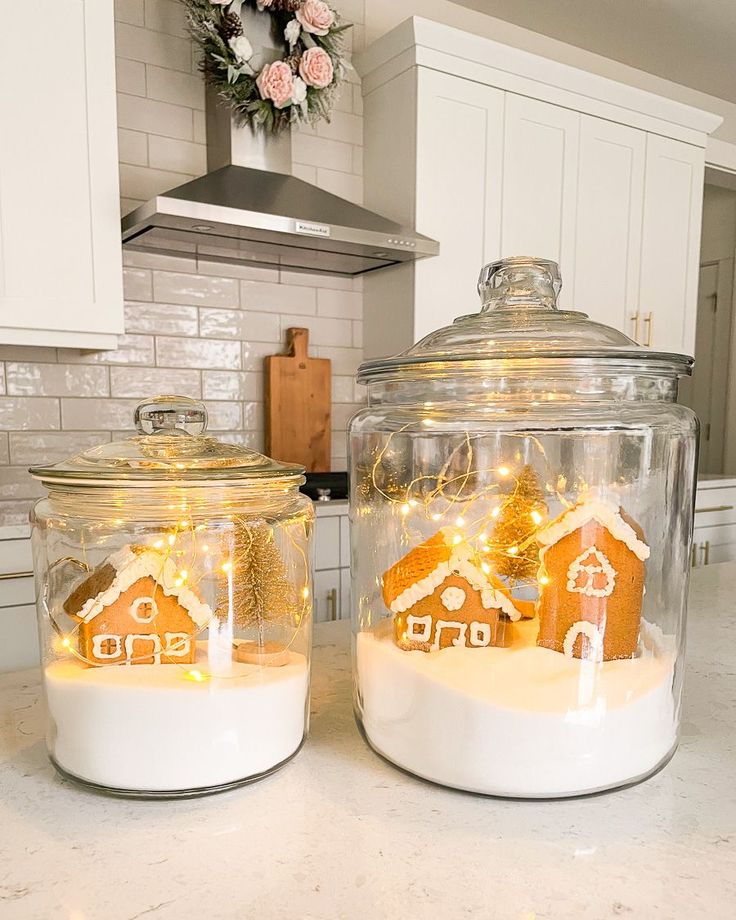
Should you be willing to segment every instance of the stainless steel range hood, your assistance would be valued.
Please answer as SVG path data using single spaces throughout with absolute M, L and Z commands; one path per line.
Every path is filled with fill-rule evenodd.
M 438 254 L 439 246 L 435 241 L 289 174 L 291 167 L 291 139 L 288 133 L 273 139 L 233 125 L 229 113 L 209 97 L 207 111 L 208 165 L 212 172 L 158 196 L 129 213 L 122 221 L 123 243 L 126 248 L 231 263 L 245 263 L 332 274 L 354 275 Z

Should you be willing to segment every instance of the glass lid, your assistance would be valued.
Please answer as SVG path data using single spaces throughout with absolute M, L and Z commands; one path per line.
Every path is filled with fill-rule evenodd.
M 301 477 L 305 470 L 302 466 L 275 461 L 256 451 L 243 446 L 226 443 L 205 434 L 208 415 L 203 403 L 183 396 L 158 396 L 138 404 L 133 419 L 138 434 L 126 439 L 104 443 L 52 466 L 31 468 L 30 474 L 46 483 L 87 485 L 116 483 L 135 485 L 169 483 L 205 485 L 208 480 L 220 484 L 225 480 L 241 483 L 249 479 L 279 479 Z
M 399 356 L 366 362 L 359 368 L 359 381 L 364 382 L 375 377 L 393 376 L 392 372 L 401 371 L 400 376 L 423 373 L 453 361 L 453 374 L 483 362 L 485 370 L 493 371 L 493 362 L 514 362 L 555 360 L 557 366 L 569 362 L 572 369 L 583 364 L 587 372 L 593 361 L 603 369 L 608 366 L 637 373 L 684 375 L 691 373 L 693 359 L 683 355 L 653 351 L 638 344 L 619 331 L 589 319 L 586 313 L 557 309 L 557 298 L 562 285 L 558 265 L 552 261 L 530 257 L 512 257 L 488 264 L 481 270 L 478 286 L 481 303 L 481 312 L 458 317 L 453 324 L 431 333 Z

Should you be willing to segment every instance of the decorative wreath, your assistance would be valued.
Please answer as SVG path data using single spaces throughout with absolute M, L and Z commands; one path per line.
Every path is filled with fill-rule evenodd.
M 181 0 L 187 8 L 190 31 L 204 53 L 200 66 L 207 81 L 231 107 L 237 120 L 259 126 L 272 133 L 279 133 L 293 123 L 313 123 L 320 119 L 329 120 L 336 90 L 343 78 L 346 66 L 341 34 L 353 24 L 341 22 L 338 12 L 321 0 Z M 240 12 L 244 3 L 271 17 L 274 30 L 284 38 L 284 58 L 258 65 L 257 56 L 244 30 Z

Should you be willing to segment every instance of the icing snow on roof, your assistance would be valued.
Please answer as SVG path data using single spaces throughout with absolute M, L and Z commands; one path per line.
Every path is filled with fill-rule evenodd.
M 592 520 L 597 521 L 602 527 L 606 528 L 613 537 L 626 545 L 628 549 L 643 562 L 650 556 L 650 549 L 639 537 L 633 527 L 623 518 L 620 506 L 609 501 L 595 498 L 583 500 L 573 507 L 560 515 L 537 533 L 537 542 L 545 549 L 555 544 L 564 537 L 574 532 Z
M 198 626 L 203 627 L 213 618 L 211 608 L 200 600 L 186 585 L 177 585 L 177 568 L 172 559 L 151 548 L 139 548 L 135 552 L 130 546 L 126 546 L 109 557 L 104 563 L 112 566 L 117 573 L 113 581 L 107 588 L 85 602 L 78 615 L 87 623 L 113 603 L 138 580 L 145 577 L 152 577 L 166 596 L 174 596 Z
M 513 620 L 519 620 L 521 615 L 507 594 L 502 590 L 494 586 L 481 569 L 472 562 L 472 551 L 465 542 L 454 546 L 451 533 L 441 531 L 442 539 L 438 540 L 436 536 L 417 547 L 392 568 L 384 577 L 384 598 L 393 614 L 402 613 L 412 608 L 416 603 L 429 596 L 453 573 L 462 577 L 476 590 L 480 592 L 482 606 L 487 609 L 500 609 Z M 408 583 L 404 576 L 407 570 L 412 570 L 418 575 Z M 403 587 L 397 594 L 389 588 L 387 582 Z

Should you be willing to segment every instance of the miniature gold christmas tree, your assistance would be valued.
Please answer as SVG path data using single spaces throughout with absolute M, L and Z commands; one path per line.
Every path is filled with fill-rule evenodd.
M 263 522 L 237 520 L 230 548 L 230 557 L 223 567 L 224 575 L 218 586 L 216 616 L 222 620 L 228 619 L 231 611 L 234 625 L 240 628 L 258 627 L 261 633 L 266 622 L 274 624 L 283 624 L 297 613 L 295 586 L 289 581 L 281 554 L 275 543 L 272 528 Z
M 507 578 L 513 583 L 530 580 L 535 577 L 539 566 L 539 549 L 534 537 L 547 512 L 542 490 L 533 468 L 527 464 L 521 471 L 516 481 L 514 491 L 507 496 L 501 507 L 492 535 L 490 559 L 496 573 Z

